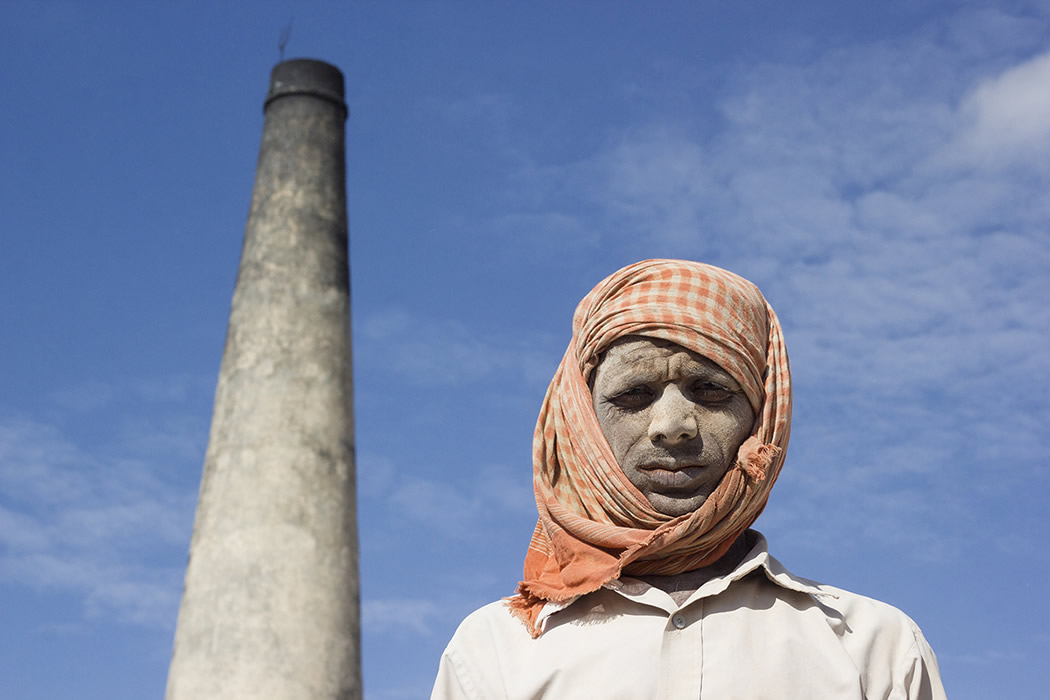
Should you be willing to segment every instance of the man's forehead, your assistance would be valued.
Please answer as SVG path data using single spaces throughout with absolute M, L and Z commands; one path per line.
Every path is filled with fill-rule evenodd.
M 664 339 L 639 336 L 626 336 L 615 341 L 606 349 L 598 366 L 605 372 L 621 373 L 643 368 L 647 364 L 664 361 L 680 353 L 688 355 L 690 362 L 707 370 L 729 377 L 728 373 L 714 361 L 678 344 Z
M 602 354 L 602 362 L 611 357 L 618 361 L 629 361 L 646 358 L 668 357 L 678 352 L 691 352 L 681 346 L 668 340 L 638 336 L 627 336 L 614 341 Z

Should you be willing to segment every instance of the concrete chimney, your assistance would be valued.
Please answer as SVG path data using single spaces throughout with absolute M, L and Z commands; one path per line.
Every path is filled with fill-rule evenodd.
M 166 695 L 169 700 L 309 700 L 361 698 L 359 611 L 344 134 L 346 116 L 343 77 L 338 69 L 321 61 L 297 59 L 275 65 L 265 103 L 262 141 L 220 373 Z

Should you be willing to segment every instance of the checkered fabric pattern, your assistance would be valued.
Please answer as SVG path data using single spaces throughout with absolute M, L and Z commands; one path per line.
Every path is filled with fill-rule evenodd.
M 728 271 L 701 263 L 673 260 L 647 260 L 624 268 L 602 281 L 579 304 L 574 315 L 572 339 L 547 392 L 533 439 L 534 487 L 539 518 L 527 554 L 519 594 L 508 599 L 509 608 L 538 636 L 537 615 L 546 601 L 561 601 L 592 591 L 623 573 L 672 575 L 714 563 L 761 513 L 782 465 L 790 431 L 791 403 L 790 371 L 780 326 L 775 314 L 755 285 Z M 615 460 L 594 413 L 588 379 L 611 342 L 628 335 L 653 337 L 673 342 L 715 361 L 738 381 L 757 416 L 751 435 L 741 446 L 735 464 L 699 510 L 676 518 L 657 512 L 627 478 Z

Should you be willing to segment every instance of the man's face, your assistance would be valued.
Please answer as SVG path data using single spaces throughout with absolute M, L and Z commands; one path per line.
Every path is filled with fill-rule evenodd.
M 754 418 L 750 403 L 736 381 L 716 363 L 676 344 L 629 335 L 613 343 L 594 372 L 592 384 L 593 404 L 600 427 L 625 475 L 658 511 L 674 517 L 699 509 L 734 462 L 740 445 L 750 434 Z

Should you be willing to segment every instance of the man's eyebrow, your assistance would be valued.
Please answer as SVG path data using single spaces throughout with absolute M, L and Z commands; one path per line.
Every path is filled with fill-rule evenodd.
M 648 383 L 654 379 L 655 375 L 651 368 L 620 367 L 608 370 L 605 375 L 604 382 L 607 391 L 611 390 L 615 391 L 629 387 L 633 385 Z
M 607 376 L 607 381 L 616 384 L 625 384 L 642 383 L 650 381 L 653 377 L 653 373 L 635 369 L 626 368 L 619 370 L 614 370 Z
M 705 376 L 711 376 L 724 377 L 728 379 L 732 379 L 732 377 L 727 371 L 720 367 L 701 364 L 696 364 L 691 366 L 686 370 L 690 374 L 701 374 Z
M 699 363 L 690 366 L 686 371 L 689 376 L 702 379 L 717 381 L 729 385 L 729 388 L 733 388 L 740 389 L 739 382 L 725 369 L 717 365 L 699 364 Z

